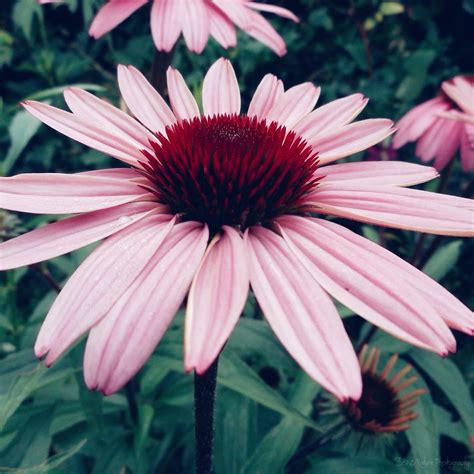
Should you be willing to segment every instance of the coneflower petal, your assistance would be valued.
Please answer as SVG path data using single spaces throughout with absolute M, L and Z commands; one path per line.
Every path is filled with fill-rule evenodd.
M 100 210 L 68 218 L 61 221 L 46 225 L 0 244 L 0 270 L 12 269 L 46 260 L 72 251 L 107 237 L 133 224 L 153 212 L 159 211 L 161 206 L 152 202 L 127 203 L 107 210 Z
M 205 251 L 209 234 L 207 227 L 195 222 L 185 222 L 174 227 L 161 246 L 135 281 L 124 293 L 111 310 L 91 331 L 87 343 L 84 363 L 86 384 L 92 389 L 98 389 L 108 395 L 118 390 L 134 376 L 147 360 L 159 342 L 186 295 L 192 280 Z
M 195 369 L 198 374 L 205 372 L 219 354 L 221 350 L 238 321 L 246 301 L 249 288 L 249 280 L 247 260 L 243 240 L 236 230 L 232 227 L 224 226 L 222 235 L 215 237 L 209 247 L 192 284 L 188 299 L 185 323 L 185 369 L 189 371 Z
M 339 400 L 358 399 L 362 391 L 361 377 L 357 358 L 340 318 L 331 300 L 288 247 L 285 241 L 275 233 L 265 228 L 252 228 L 245 233 L 245 241 L 249 257 L 250 283 L 267 320 L 277 336 L 288 351 L 307 373 L 336 396 Z
M 40 330 L 35 346 L 35 353 L 39 358 L 47 354 L 46 363 L 50 365 L 79 337 L 102 319 L 137 277 L 164 240 L 174 224 L 174 219 L 169 216 L 149 216 L 110 237 L 89 255 L 68 281 L 51 308 Z
M 261 119 L 266 117 L 273 106 L 282 96 L 284 92 L 284 89 L 282 81 L 272 74 L 266 74 L 258 86 L 254 94 L 250 103 L 247 115 L 251 117 L 255 116 Z
M 445 355 L 455 349 L 455 341 L 447 326 L 429 300 L 403 278 L 393 265 L 386 265 L 365 249 L 346 236 L 352 231 L 343 232 L 344 228 L 334 223 L 317 219 L 288 216 L 278 219 L 286 239 L 295 253 L 315 279 L 333 296 L 361 316 L 390 333 L 410 343 Z
M 123 179 L 117 179 L 95 175 L 82 174 L 39 173 L 35 174 L 22 174 L 10 177 L 0 177 L 0 199 L 1 207 L 5 209 L 23 212 L 49 214 L 62 214 L 88 212 L 112 207 L 132 201 L 146 199 L 147 193 L 133 182 Z
M 199 107 L 193 95 L 186 84 L 180 72 L 173 68 L 169 67 L 167 71 L 167 84 L 170 101 L 174 114 L 179 120 L 192 119 L 200 116 Z

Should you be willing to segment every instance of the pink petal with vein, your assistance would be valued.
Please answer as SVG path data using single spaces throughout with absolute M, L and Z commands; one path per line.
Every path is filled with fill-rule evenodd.
M 208 14 L 208 9 L 203 0 L 195 0 L 192 2 L 187 2 L 182 6 L 181 13 L 182 31 L 186 44 L 191 51 L 198 53 L 202 52 L 208 40 L 210 31 L 210 22 Z
M 353 399 L 357 400 L 361 394 L 362 387 L 360 371 L 354 351 L 338 314 L 331 300 L 291 251 L 284 240 L 279 236 L 266 228 L 253 228 L 245 234 L 245 241 L 249 256 L 250 282 L 259 303 L 271 327 L 288 351 L 310 376 L 320 383 L 340 400 Z
M 235 47 L 237 43 L 237 37 L 236 30 L 232 22 L 217 8 L 212 4 L 208 4 L 208 12 L 210 23 L 210 33 L 223 48 Z
M 294 127 L 294 131 L 309 141 L 313 141 L 317 138 L 329 132 L 333 132 L 337 129 L 342 127 L 352 121 L 365 107 L 368 101 L 362 94 L 354 94 L 343 98 L 335 100 L 318 108 L 305 117 Z
M 310 201 L 314 211 L 384 226 L 442 235 L 463 236 L 474 236 L 474 213 L 472 209 L 474 201 L 452 196 L 447 196 L 416 190 L 397 187 L 375 186 L 341 185 L 336 188 L 322 186 L 308 197 L 308 205 Z
M 256 116 L 260 119 L 264 119 L 274 105 L 282 96 L 284 92 L 283 83 L 275 76 L 271 74 L 266 74 L 257 88 L 250 103 L 247 115 L 251 117 Z
M 400 271 L 396 265 L 388 265 L 382 255 L 391 253 L 377 246 L 377 254 L 371 253 L 360 244 L 365 239 L 332 222 L 317 219 L 288 216 L 278 220 L 285 238 L 294 252 L 312 275 L 326 291 L 361 316 L 395 336 L 417 346 L 437 352 L 444 355 L 455 349 L 455 340 L 430 299 L 426 298 L 429 294 L 422 294 L 405 279 L 405 271 Z M 351 240 L 346 235 L 352 235 Z
M 139 149 L 130 144 L 130 142 L 120 134 L 115 133 L 112 129 L 92 124 L 91 122 L 66 111 L 35 101 L 26 101 L 21 104 L 27 110 L 34 116 L 50 127 L 67 136 L 81 143 L 118 159 L 132 165 L 137 165 L 137 160 L 144 158 Z
M 417 140 L 434 124 L 437 119 L 437 114 L 446 110 L 450 107 L 445 100 L 439 96 L 415 107 L 402 117 L 396 125 L 397 127 L 397 131 L 393 139 L 393 145 L 395 148 L 399 148 L 408 142 Z
M 462 167 L 464 171 L 470 171 L 474 170 L 474 125 L 466 124 L 465 123 L 461 138 L 461 161 Z
M 70 278 L 55 301 L 42 326 L 35 344 L 35 352 L 38 357 L 46 356 L 46 364 L 50 365 L 77 339 L 105 316 L 115 303 L 137 278 L 160 246 L 174 224 L 174 217 L 160 215 L 147 217 L 117 233 L 110 237 L 90 254 Z
M 268 123 L 275 121 L 287 128 L 291 129 L 304 117 L 309 114 L 316 104 L 320 94 L 320 88 L 315 86 L 310 82 L 300 84 L 289 89 L 281 95 L 265 117 Z
M 210 116 L 221 114 L 239 114 L 241 106 L 240 90 L 234 70 L 230 62 L 226 59 L 221 58 L 213 64 L 205 76 L 203 84 L 202 97 L 204 114 Z
M 89 34 L 96 39 L 109 32 L 132 14 L 142 6 L 148 2 L 148 0 L 109 0 L 98 12 L 91 25 L 89 30 Z
M 378 143 L 386 138 L 394 132 L 392 121 L 387 119 L 369 119 L 349 124 L 335 131 L 314 139 L 308 139 L 308 143 L 319 153 L 319 159 L 321 164 L 326 164 L 336 160 L 364 150 Z
M 0 244 L 0 270 L 4 270 L 28 265 L 52 258 L 72 251 L 109 236 L 125 228 L 143 218 L 151 212 L 160 211 L 160 206 L 151 202 L 141 202 L 121 205 L 113 208 L 91 212 L 69 218 L 44 226 Z
M 298 17 L 291 12 L 287 9 L 280 7 L 261 3 L 251 2 L 247 2 L 246 5 L 251 8 L 256 10 L 275 14 L 282 17 L 286 18 L 298 23 L 299 21 Z
M 194 222 L 185 222 L 174 227 L 144 270 L 113 307 L 109 313 L 91 330 L 86 348 L 84 364 L 86 384 L 92 389 L 98 389 L 107 395 L 116 392 L 136 374 L 153 352 L 183 301 L 206 248 L 209 233 L 206 227 Z
M 169 52 L 174 46 L 181 32 L 181 4 L 175 0 L 154 0 L 151 10 L 151 27 L 152 35 L 156 48 L 160 51 L 164 51 Z
M 38 173 L 36 174 L 22 174 L 11 177 L 0 177 L 0 207 L 5 209 L 23 212 L 50 214 L 62 214 L 86 212 L 113 207 L 128 202 L 147 199 L 149 194 L 132 182 L 126 180 L 80 174 Z
M 287 51 L 285 43 L 283 39 L 266 19 L 261 15 L 255 12 L 249 12 L 251 19 L 249 25 L 243 25 L 242 28 L 245 32 L 267 46 L 279 56 L 285 55 Z
M 138 149 L 143 148 L 152 151 L 149 141 L 156 138 L 146 128 L 142 126 L 134 119 L 119 109 L 98 98 L 86 91 L 72 86 L 64 91 L 64 97 L 68 106 L 75 115 L 85 120 L 92 121 L 98 126 L 104 127 L 107 129 L 112 129 L 114 133 L 118 134 L 129 140 L 131 145 Z
M 461 76 L 455 76 L 452 80 L 442 82 L 442 90 L 462 109 L 467 113 L 474 116 L 474 79 Z
M 176 70 L 170 67 L 167 71 L 167 83 L 171 106 L 177 119 L 181 120 L 190 119 L 200 116 L 199 108 L 193 95 L 187 86 L 181 74 Z
M 242 238 L 237 231 L 230 227 L 224 226 L 222 236 L 214 238 L 207 251 L 205 256 L 193 281 L 188 299 L 185 324 L 185 369 L 189 371 L 195 369 L 198 374 L 204 373 L 219 354 L 238 320 L 246 302 L 249 286 L 249 280 L 246 254 Z
M 356 162 L 336 164 L 322 167 L 317 170 L 314 176 L 316 178 L 322 178 L 321 182 L 325 186 L 331 184 L 336 186 L 349 184 L 360 185 L 411 186 L 429 181 L 439 176 L 438 172 L 434 168 L 426 166 L 415 164 L 396 161 L 378 162 Z
M 118 82 L 121 93 L 128 107 L 135 116 L 141 122 L 153 132 L 163 132 L 166 126 L 176 122 L 176 118 L 164 100 L 143 75 L 142 73 L 132 66 L 128 66 L 118 65 Z

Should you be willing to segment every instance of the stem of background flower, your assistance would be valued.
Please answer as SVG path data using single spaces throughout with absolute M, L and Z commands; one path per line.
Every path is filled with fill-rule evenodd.
M 422 255 L 420 255 L 423 249 L 428 234 L 422 233 L 419 237 L 414 250 L 410 259 L 410 263 L 417 267 L 421 269 L 432 254 L 437 249 L 443 238 L 439 236 L 435 237 L 427 251 Z M 452 172 L 455 160 L 452 158 L 448 165 L 441 174 L 441 178 L 438 184 L 438 186 L 435 192 L 437 193 L 441 193 L 445 191 L 450 177 Z
M 212 470 L 212 465 L 214 438 L 214 409 L 215 401 L 216 381 L 218 366 L 218 356 L 207 371 L 201 375 L 194 374 L 194 400 L 195 404 L 194 408 L 195 422 L 195 452 L 196 474 L 211 474 Z
M 58 293 L 61 291 L 61 287 L 59 283 L 55 280 L 46 267 L 44 267 L 37 263 L 38 264 L 34 264 L 30 265 L 30 269 L 31 268 L 36 272 Z
M 167 94 L 167 85 L 166 74 L 167 70 L 171 63 L 173 55 L 174 50 L 173 49 L 169 52 L 165 52 L 156 50 L 152 65 L 150 82 L 154 86 L 161 96 L 165 98 Z

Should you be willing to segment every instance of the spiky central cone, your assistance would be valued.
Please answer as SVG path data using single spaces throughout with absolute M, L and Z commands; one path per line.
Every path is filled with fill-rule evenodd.
M 213 231 L 224 225 L 239 226 L 243 229 L 253 224 L 264 223 L 284 213 L 299 213 L 302 197 L 317 185 L 313 175 L 317 167 L 317 155 L 302 138 L 275 123 L 268 124 L 256 118 L 234 115 L 218 115 L 181 121 L 167 128 L 166 135 L 157 134 L 157 142 L 153 144 L 154 155 L 144 152 L 148 161 L 144 166 L 159 202 L 167 204 L 172 212 L 182 214 L 184 218 L 206 222 Z
M 363 392 L 360 400 L 356 402 L 357 408 L 357 423 L 363 425 L 366 423 L 373 421 L 382 426 L 387 426 L 399 415 L 399 402 L 396 394 L 387 381 L 370 372 L 363 374 Z

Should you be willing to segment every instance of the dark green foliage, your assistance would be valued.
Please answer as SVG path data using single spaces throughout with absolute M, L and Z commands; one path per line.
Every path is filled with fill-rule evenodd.
M 90 247 L 36 266 L 2 273 L 0 295 L 0 472 L 98 474 L 192 472 L 194 448 L 192 376 L 182 373 L 182 313 L 178 316 L 147 365 L 126 389 L 108 398 L 87 390 L 82 379 L 82 341 L 49 370 L 34 359 L 32 348 L 40 324 L 56 294 L 45 275 L 62 284 L 89 252 Z M 320 417 L 318 401 L 324 391 L 303 373 L 281 347 L 250 298 L 242 318 L 222 354 L 218 374 L 215 469 L 217 474 L 250 473 L 295 473 L 406 473 L 470 472 L 468 435 L 474 433 L 470 392 L 472 388 L 472 349 L 467 336 L 457 334 L 459 352 L 447 360 L 411 347 L 379 331 L 371 341 L 387 356 L 395 350 L 415 366 L 420 386 L 429 390 L 416 408 L 420 415 L 406 434 L 364 442 L 343 430 L 335 431 L 336 440 L 320 445 L 321 436 L 331 427 Z M 272 20 L 287 42 L 288 54 L 279 60 L 271 51 L 244 34 L 239 35 L 239 48 L 226 52 L 211 40 L 202 56 L 192 55 L 180 40 L 171 63 L 180 70 L 198 97 L 204 72 L 221 54 L 230 58 L 237 70 L 245 107 L 264 73 L 275 73 L 289 86 L 309 80 L 322 86 L 322 103 L 359 90 L 372 99 L 363 116 L 397 118 L 411 107 L 435 95 L 441 82 L 458 73 L 473 73 L 472 52 L 474 3 L 470 0 L 416 0 L 384 3 L 378 0 L 272 0 L 293 10 L 302 20 L 298 26 L 281 19 Z M 143 8 L 110 34 L 97 42 L 87 36 L 87 27 L 101 0 L 69 0 L 66 6 L 39 6 L 35 0 L 2 0 L 0 16 L 0 175 L 9 175 L 24 172 L 74 172 L 112 166 L 112 159 L 90 150 L 40 124 L 17 105 L 28 97 L 64 107 L 61 91 L 68 85 L 78 85 L 118 104 L 119 98 L 114 72 L 118 63 L 133 64 L 149 75 L 155 53 L 149 30 L 148 7 Z M 467 304 L 473 306 L 472 281 L 473 243 L 457 239 L 444 239 L 423 268 Z M 418 239 L 414 233 L 379 229 L 347 222 L 347 226 L 384 245 L 409 261 Z M 0 238 L 8 238 L 55 219 L 50 216 L 2 213 L 0 217 Z M 370 326 L 341 305 L 340 310 L 355 346 L 364 338 Z M 462 195 L 472 177 L 462 173 L 456 161 L 447 192 Z M 399 159 L 416 161 L 409 145 L 399 152 Z

